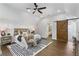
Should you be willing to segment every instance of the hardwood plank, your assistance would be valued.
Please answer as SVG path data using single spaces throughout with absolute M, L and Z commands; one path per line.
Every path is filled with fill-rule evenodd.
M 74 55 L 73 52 L 73 43 L 71 42 L 65 43 L 57 41 L 55 41 L 46 48 L 35 56 L 73 56 Z
M 12 56 L 12 55 L 8 48 L 6 47 L 8 46 L 3 46 L 1 47 L 3 55 L 4 56 Z

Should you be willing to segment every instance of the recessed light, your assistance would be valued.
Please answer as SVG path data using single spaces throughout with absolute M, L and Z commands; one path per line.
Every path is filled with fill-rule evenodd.
M 60 13 L 62 11 L 58 9 L 57 12 L 58 13 Z
M 28 10 L 26 11 L 31 12 L 31 9 L 29 8 L 26 9 Z

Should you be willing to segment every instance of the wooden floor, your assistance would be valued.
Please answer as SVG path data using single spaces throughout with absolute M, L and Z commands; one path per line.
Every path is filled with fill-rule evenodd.
M 12 55 L 7 47 L 8 46 L 2 46 L 1 50 L 2 49 L 3 56 L 12 56 Z
M 55 41 L 46 48 L 36 55 L 37 56 L 73 56 L 74 55 L 73 52 L 73 43 L 72 42 L 64 43 Z
M 4 56 L 12 56 L 12 55 L 8 48 L 7 49 L 7 45 L 5 45 L 1 47 L 3 55 Z M 52 41 L 50 36 L 48 39 L 47 37 L 47 41 L 48 43 Z M 8 45 L 10 45 L 9 43 Z
M 71 42 L 66 43 L 54 41 L 46 48 L 36 55 L 37 56 L 73 56 L 74 55 L 73 52 L 73 43 Z M 2 46 L 2 51 L 4 56 L 12 56 L 12 55 L 9 50 L 6 46 Z M 53 40 L 51 40 L 49 39 L 51 38 L 48 38 L 48 43 L 51 41 Z

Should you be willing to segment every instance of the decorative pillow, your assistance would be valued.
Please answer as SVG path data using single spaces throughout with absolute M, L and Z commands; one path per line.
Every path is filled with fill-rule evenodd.
M 20 43 L 22 40 L 22 36 L 18 36 L 17 39 Z
M 25 39 L 27 43 L 28 41 L 28 33 L 27 32 L 23 32 L 23 36 Z
M 34 35 L 32 34 L 28 34 L 28 39 L 34 39 Z

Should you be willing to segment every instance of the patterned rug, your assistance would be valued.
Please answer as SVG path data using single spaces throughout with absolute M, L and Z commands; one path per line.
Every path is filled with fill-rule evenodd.
M 11 52 L 13 56 L 33 56 L 40 52 L 41 51 L 45 48 L 50 44 L 53 42 L 48 43 L 46 39 L 42 39 L 39 44 L 35 47 L 28 47 L 28 49 L 23 48 L 19 45 L 15 43 L 16 44 L 12 44 L 8 46 L 7 46 L 10 51 Z

